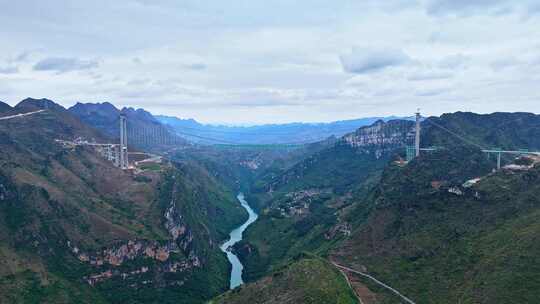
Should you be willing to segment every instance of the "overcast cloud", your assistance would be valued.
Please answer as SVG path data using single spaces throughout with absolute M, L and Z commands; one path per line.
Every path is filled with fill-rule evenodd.
M 398 49 L 385 48 L 376 49 L 370 48 L 353 48 L 352 53 L 345 54 L 340 57 L 343 68 L 346 72 L 360 74 L 374 72 L 390 67 L 404 64 L 410 61 L 410 58 L 402 51 Z
M 54 71 L 59 73 L 96 68 L 99 64 L 95 61 L 89 60 L 83 60 L 75 58 L 68 58 L 52 57 L 50 58 L 46 58 L 39 61 L 34 65 L 33 69 L 36 71 Z
M 284 0 L 218 1 L 186 0 L 48 1 L 28 0 L 14 1 L 0 0 L 0 41 L 5 42 L 0 50 L 0 99 L 13 104 L 28 96 L 50 98 L 66 106 L 82 101 L 92 102 L 109 101 L 119 106 L 143 107 L 154 113 L 190 117 L 206 122 L 251 123 L 302 121 L 328 121 L 368 116 L 393 115 L 410 115 L 419 107 L 427 115 L 456 111 L 492 112 L 497 111 L 540 111 L 540 34 L 540 0 L 410 0 L 368 1 Z

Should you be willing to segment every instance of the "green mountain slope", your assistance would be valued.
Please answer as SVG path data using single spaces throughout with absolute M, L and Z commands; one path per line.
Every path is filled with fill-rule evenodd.
M 440 153 L 414 163 L 404 168 L 393 166 L 387 169 L 379 186 L 372 197 L 373 211 L 345 243 L 335 249 L 333 258 L 353 268 L 366 271 L 409 296 L 419 303 L 536 303 L 540 298 L 539 290 L 540 282 L 536 274 L 539 270 L 540 247 L 535 239 L 539 232 L 538 218 L 540 210 L 539 165 L 527 171 L 502 171 L 495 174 L 483 175 L 490 169 L 482 164 L 482 155 L 472 158 L 464 153 L 452 160 Z M 461 183 L 474 176 L 485 176 L 479 183 L 470 188 L 462 188 Z
M 238 147 L 230 146 L 206 146 L 196 145 L 185 148 L 178 152 L 168 154 L 172 159 L 182 162 L 196 162 L 205 167 L 209 173 L 230 189 L 234 189 L 248 195 L 253 191 L 258 192 L 265 192 L 264 188 L 253 187 L 254 182 L 264 187 L 266 181 L 270 181 L 287 169 L 291 168 L 299 162 L 335 144 L 336 138 L 329 138 L 322 142 L 291 148 L 247 146 Z M 265 203 L 255 199 L 258 193 L 254 193 L 250 200 L 250 205 L 258 210 L 262 207 L 257 204 L 258 202 Z
M 370 186 L 378 181 L 380 173 L 398 148 L 408 140 L 412 123 L 408 121 L 393 121 L 386 123 L 380 121 L 371 126 L 362 128 L 337 142 L 329 147 L 311 155 L 280 174 L 258 181 L 251 190 L 248 200 L 263 210 L 259 220 L 246 231 L 245 241 L 239 243 L 235 246 L 240 258 L 246 266 L 244 274 L 245 279 L 252 280 L 263 276 L 272 269 L 288 263 L 288 260 L 304 251 L 308 251 L 323 255 L 331 248 L 349 234 L 352 222 L 348 215 L 354 205 L 352 198 L 360 196 L 368 190 Z
M 440 117 L 433 117 L 422 123 L 422 140 L 425 146 L 453 146 L 465 144 L 471 146 L 491 148 L 496 147 L 506 149 L 539 149 L 540 145 L 540 115 L 536 115 L 531 113 L 504 113 L 480 114 L 465 112 L 455 112 L 457 113 L 445 114 Z
M 391 164 L 386 168 L 381 180 L 366 197 L 357 199 L 369 208 L 368 216 L 357 222 L 351 237 L 334 249 L 332 258 L 354 269 L 370 273 L 420 303 L 537 303 L 539 298 L 537 291 L 540 282 L 534 275 L 538 270 L 539 251 L 533 236 L 537 233 L 538 226 L 535 221 L 540 203 L 538 196 L 538 166 L 525 170 L 505 169 L 495 174 L 490 173 L 495 167 L 495 161 L 479 151 L 481 147 L 501 147 L 507 149 L 529 148 L 537 151 L 540 147 L 537 135 L 540 130 L 540 116 L 524 113 L 496 113 L 488 116 L 469 113 L 456 113 L 434 118 L 436 125 L 426 121 L 423 125 L 425 143 L 444 147 L 439 151 L 425 154 L 404 167 Z M 350 214 L 366 214 L 366 207 L 359 206 Z M 464 182 L 477 177 L 483 178 L 471 187 Z M 516 162 L 513 156 L 504 156 L 503 163 Z M 393 303 L 392 299 L 381 297 L 381 303 Z
M 175 164 L 163 163 L 158 171 L 134 172 L 120 170 L 96 153 L 93 147 L 83 146 L 67 148 L 57 143 L 55 139 L 73 140 L 78 137 L 104 142 L 110 141 L 98 132 L 82 123 L 63 108 L 46 100 L 26 100 L 14 109 L 23 112 L 42 108 L 47 103 L 45 112 L 0 122 L 0 302 L 17 303 L 183 303 L 200 303 L 227 289 L 229 265 L 218 246 L 230 230 L 245 219 L 246 213 L 237 203 L 232 192 L 223 186 L 202 167 L 194 163 Z
M 492 174 L 497 162 L 480 151 L 481 148 L 499 147 L 505 149 L 540 149 L 540 116 L 526 113 L 499 113 L 484 115 L 457 112 L 422 122 L 422 146 L 439 146 L 436 152 L 423 152 L 422 156 L 408 164 L 392 162 L 404 156 L 404 146 L 410 143 L 411 124 L 391 129 L 373 125 L 369 131 L 363 129 L 344 137 L 349 153 L 345 153 L 339 145 L 308 158 L 270 180 L 261 180 L 251 195 L 260 202 L 263 212 L 258 222 L 248 229 L 246 239 L 235 248 L 245 265 L 245 279 L 252 280 L 262 277 L 289 263 L 296 253 L 307 251 L 327 257 L 359 271 L 367 272 L 420 303 L 513 303 L 537 303 L 540 283 L 534 275 L 537 271 L 539 252 L 534 237 L 537 233 L 536 216 L 540 202 L 538 194 L 538 166 L 526 170 L 506 169 Z M 396 298 L 363 277 L 352 275 L 361 288 L 374 295 L 375 303 L 395 303 Z M 515 157 L 505 154 L 502 165 L 516 162 Z M 481 178 L 480 182 L 464 184 L 474 178 Z M 520 159 L 517 163 L 528 164 L 532 161 Z
M 308 304 L 325 303 L 348 304 L 359 303 L 342 274 L 327 262 L 323 260 L 306 256 L 256 282 L 248 284 L 227 293 L 210 302 L 212 304 L 224 303 L 231 304 L 241 304 L 245 303 L 262 304 L 284 304 L 303 303 Z

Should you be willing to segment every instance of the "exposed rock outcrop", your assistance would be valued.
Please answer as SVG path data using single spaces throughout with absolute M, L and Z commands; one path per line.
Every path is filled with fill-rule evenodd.
M 93 285 L 114 278 L 120 277 L 125 280 L 125 279 L 144 274 L 148 272 L 161 273 L 172 273 L 183 272 L 197 267 L 201 267 L 202 263 L 199 257 L 191 245 L 193 241 L 193 235 L 189 228 L 185 222 L 177 207 L 175 199 L 176 195 L 176 187 L 173 187 L 170 203 L 163 216 L 165 228 L 169 234 L 170 239 L 164 243 L 155 241 L 143 240 L 130 240 L 111 247 L 95 252 L 85 252 L 68 240 L 67 245 L 71 251 L 81 263 L 86 263 L 99 269 L 99 273 L 89 275 L 84 278 L 88 284 Z M 146 266 L 128 271 L 120 271 L 119 267 L 137 259 L 151 259 L 157 261 L 157 263 L 150 263 Z M 177 253 L 186 258 L 172 258 L 172 253 Z M 148 284 L 153 282 L 147 281 Z
M 404 120 L 394 120 L 387 122 L 380 120 L 370 126 L 363 127 L 352 133 L 346 135 L 342 138 L 344 143 L 353 147 L 362 149 L 369 153 L 373 152 L 379 157 L 385 152 L 403 146 L 412 141 L 414 134 L 413 130 L 414 124 L 412 121 Z

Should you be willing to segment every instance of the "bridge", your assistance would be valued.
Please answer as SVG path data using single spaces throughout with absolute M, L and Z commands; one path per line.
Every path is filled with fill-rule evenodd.
M 128 138 L 127 125 L 127 117 L 122 113 L 119 118 L 120 126 L 120 140 L 118 144 L 112 143 L 102 143 L 90 142 L 82 138 L 78 138 L 72 141 L 68 140 L 55 139 L 56 142 L 67 148 L 72 148 L 78 146 L 88 146 L 95 147 L 98 153 L 118 167 L 125 170 L 133 168 L 129 166 Z
M 128 137 L 130 141 L 130 147 L 150 147 L 160 145 L 175 145 L 183 141 L 180 137 L 168 131 L 164 126 L 160 125 L 141 127 L 134 125 L 129 125 L 128 120 L 126 115 L 120 113 L 119 120 L 119 142 L 115 143 L 111 142 L 107 143 L 98 143 L 81 138 L 77 138 L 73 140 L 55 139 L 55 142 L 67 148 L 73 148 L 77 146 L 87 146 L 94 147 L 99 154 L 111 162 L 116 166 L 124 170 L 133 168 L 129 163 L 129 155 L 142 154 L 139 152 L 128 152 Z M 45 112 L 49 109 L 44 105 L 45 109 L 38 110 L 29 112 L 0 117 L 0 121 L 7 121 L 30 116 Z M 152 154 L 142 153 L 149 156 L 149 158 L 132 163 L 136 165 L 139 163 L 160 161 L 162 157 Z
M 502 166 L 502 159 L 503 155 L 514 155 L 523 156 L 527 155 L 540 157 L 540 151 L 529 151 L 528 149 L 512 150 L 504 150 L 500 148 L 487 148 L 470 139 L 432 121 L 426 119 L 425 121 L 468 144 L 475 146 L 481 150 L 482 152 L 487 154 L 488 158 L 493 154 L 497 156 L 497 170 L 500 170 Z M 416 112 L 415 129 L 415 141 L 414 146 L 406 146 L 406 156 L 407 162 L 410 161 L 419 156 L 422 151 L 435 151 L 443 148 L 440 147 L 432 147 L 422 148 L 420 140 L 421 130 L 421 119 L 422 117 L 419 110 Z
M 122 169 L 126 169 L 130 168 L 129 163 L 128 137 L 132 146 L 142 147 L 167 146 L 174 146 L 180 143 L 185 143 L 185 140 L 159 123 L 152 126 L 140 126 L 128 124 L 127 118 L 123 113 L 119 117 L 119 143 L 98 143 L 90 142 L 80 139 L 74 141 L 56 140 L 59 143 L 65 146 L 71 146 L 84 145 L 96 147 L 99 153 L 104 157 Z M 493 154 L 497 159 L 497 169 L 501 169 L 502 165 L 502 157 L 505 155 L 527 155 L 540 157 L 540 151 L 530 151 L 526 149 L 516 150 L 506 150 L 499 148 L 488 148 L 431 120 L 427 119 L 424 121 L 448 133 L 466 143 L 477 147 L 489 157 Z M 229 149 L 231 148 L 254 149 L 295 149 L 307 145 L 305 143 L 261 144 L 256 144 L 234 143 L 200 136 L 191 134 L 184 135 L 199 137 L 206 140 L 214 140 L 218 142 L 213 147 Z M 419 109 L 416 113 L 414 132 L 414 146 L 406 146 L 406 161 L 409 162 L 424 152 L 437 151 L 442 147 L 421 147 L 421 128 L 422 116 Z M 35 111 L 0 117 L 0 121 L 10 120 L 33 115 L 46 111 L 48 109 L 43 109 Z M 152 159 L 159 159 L 153 156 Z
M 36 114 L 46 111 L 42 109 L 43 110 L 40 110 L 24 113 L 17 114 L 8 116 L 0 117 L 0 121 L 4 120 L 8 120 L 12 119 L 19 118 Z

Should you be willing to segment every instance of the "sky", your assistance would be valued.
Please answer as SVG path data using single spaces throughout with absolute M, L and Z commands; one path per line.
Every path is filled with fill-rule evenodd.
M 208 123 L 242 124 L 331 121 L 372 116 L 401 115 L 410 117 L 419 107 L 424 115 L 439 115 L 446 112 L 469 111 L 484 113 L 499 111 L 523 111 L 540 113 L 540 0 L 370 0 L 227 0 L 104 0 L 84 1 L 0 0 L 0 100 L 13 105 L 27 97 L 48 98 L 68 107 L 77 102 L 110 102 L 118 106 L 142 107 L 153 113 L 195 119 Z

